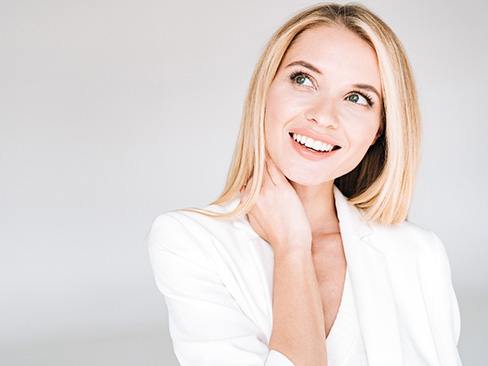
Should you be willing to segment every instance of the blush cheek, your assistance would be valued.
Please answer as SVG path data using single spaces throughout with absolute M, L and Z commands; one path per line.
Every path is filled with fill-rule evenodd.
M 356 146 L 356 148 L 352 154 L 349 158 L 350 162 L 349 166 L 349 170 L 348 172 L 353 170 L 354 169 L 360 164 L 367 152 L 369 148 L 369 142 L 367 141 L 363 141 L 360 146 Z

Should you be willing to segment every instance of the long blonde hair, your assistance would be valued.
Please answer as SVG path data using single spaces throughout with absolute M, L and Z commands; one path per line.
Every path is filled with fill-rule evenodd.
M 361 4 L 351 3 L 343 5 L 332 3 L 320 3 L 305 9 L 294 15 L 274 33 L 266 45 L 253 72 L 245 100 L 238 137 L 224 189 L 220 196 L 209 204 L 214 205 L 224 204 L 235 198 L 250 178 L 252 183 L 249 194 L 236 208 L 229 212 L 215 212 L 198 208 L 186 208 L 181 210 L 196 212 L 219 219 L 232 219 L 245 214 L 251 209 L 259 194 L 263 180 L 265 155 L 264 116 L 267 92 L 273 79 L 286 52 L 298 35 L 304 31 L 320 25 L 335 25 L 344 26 L 365 40 L 376 52 L 382 84 L 383 102 L 379 136 L 357 167 L 348 173 L 335 179 L 334 183 L 353 205 L 359 208 L 365 220 L 383 224 L 395 224 L 404 221 L 407 217 L 420 158 L 420 139 L 421 135 L 420 116 L 414 79 L 403 46 L 392 30 L 377 16 Z

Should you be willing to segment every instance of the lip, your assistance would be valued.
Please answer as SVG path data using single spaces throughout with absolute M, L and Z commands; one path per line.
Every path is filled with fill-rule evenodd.
M 341 146 L 340 143 L 333 138 L 329 136 L 325 136 L 318 134 L 312 130 L 304 128 L 295 128 L 291 130 L 290 129 L 289 133 L 294 133 L 299 134 L 303 136 L 309 137 L 315 140 L 323 142 L 330 145 L 334 145 Z
M 295 141 L 291 135 L 289 135 L 290 137 L 290 142 L 293 148 L 303 157 L 309 160 L 316 161 L 327 159 L 333 157 L 340 149 L 335 150 L 328 152 L 318 152 L 311 150 L 305 146 Z

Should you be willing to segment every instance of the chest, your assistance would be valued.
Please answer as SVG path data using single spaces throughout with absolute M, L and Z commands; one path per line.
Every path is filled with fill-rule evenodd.
M 315 271 L 320 293 L 324 318 L 325 335 L 328 336 L 337 316 L 343 292 L 347 265 L 346 259 L 344 253 L 340 235 L 335 236 L 329 236 L 317 238 L 313 240 L 312 253 Z

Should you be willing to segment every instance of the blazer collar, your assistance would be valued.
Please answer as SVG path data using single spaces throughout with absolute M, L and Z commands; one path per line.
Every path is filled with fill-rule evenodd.
M 339 222 L 346 228 L 349 230 L 353 230 L 359 238 L 364 238 L 372 233 L 372 228 L 370 224 L 362 219 L 362 215 L 359 209 L 348 202 L 348 200 L 338 188 L 334 184 L 333 189 L 334 198 Z M 258 236 L 250 224 L 246 216 L 244 214 L 233 222 L 234 226 L 244 229 L 252 237 Z M 240 196 L 223 205 L 226 211 L 232 211 L 240 202 Z

